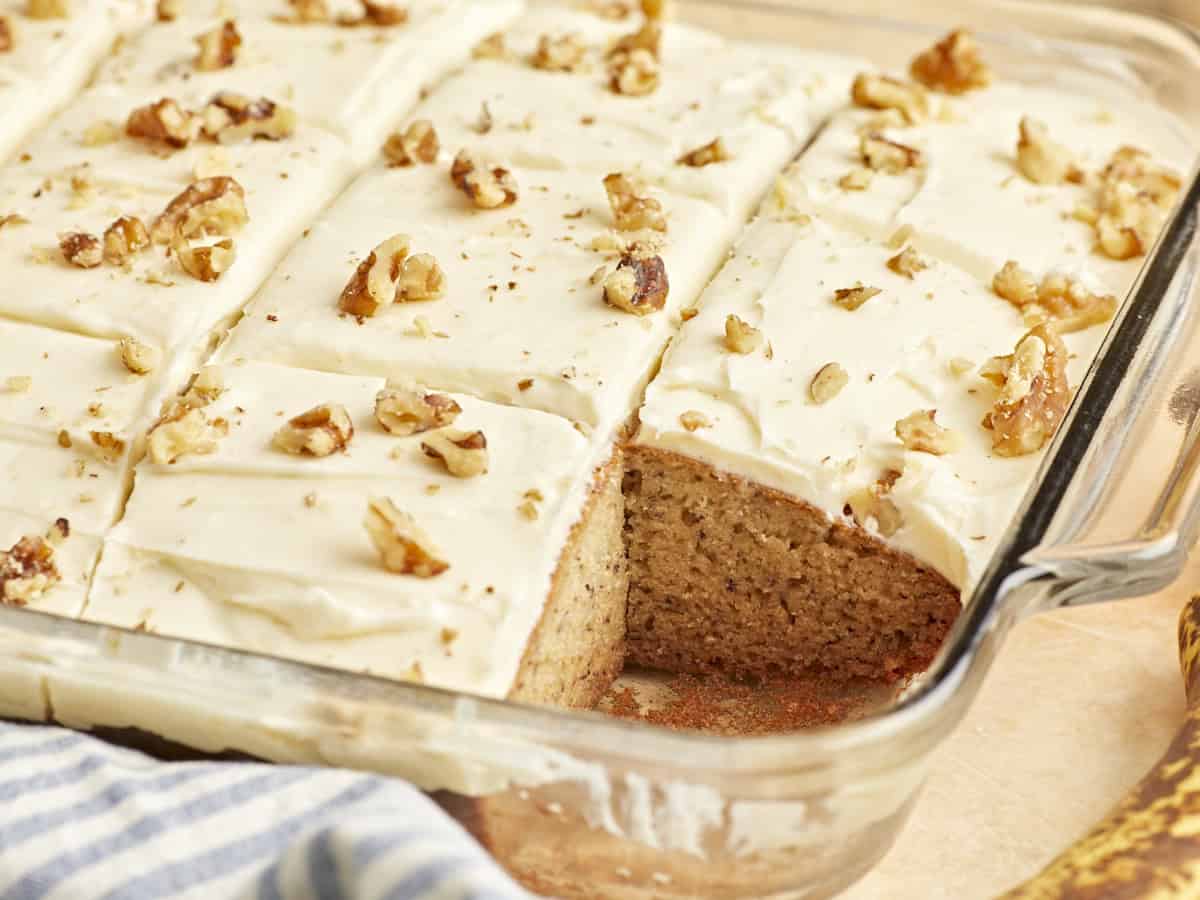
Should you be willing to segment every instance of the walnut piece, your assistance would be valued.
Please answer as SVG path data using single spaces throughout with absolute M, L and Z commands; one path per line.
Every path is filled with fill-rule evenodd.
M 189 407 L 186 403 L 176 401 L 167 416 L 159 421 L 147 435 L 147 454 L 154 464 L 172 464 L 185 455 L 206 455 L 215 452 L 218 446 L 218 440 L 227 432 L 227 425 L 221 420 L 209 421 L 202 409 Z
M 887 267 L 892 271 L 911 280 L 920 272 L 928 268 L 928 264 L 911 246 L 907 246 L 899 253 L 886 261 Z
M 108 462 L 113 463 L 120 459 L 126 448 L 126 442 L 110 431 L 91 431 L 90 436 L 93 443 L 100 450 L 102 455 Z
M 636 257 L 628 253 L 622 256 L 617 266 L 604 280 L 603 293 L 605 301 L 610 305 L 638 316 L 644 316 L 664 308 L 669 291 L 669 284 L 663 261 L 660 256 Z
M 168 22 L 175 21 L 179 16 L 183 14 L 183 8 L 184 4 L 183 0 L 157 0 L 155 8 L 157 21 L 162 22 Z
M 81 232 L 67 232 L 59 235 L 59 247 L 66 262 L 80 268 L 94 268 L 100 265 L 103 259 L 103 248 L 100 239 L 91 233 Z
M 915 148 L 889 140 L 877 133 L 868 133 L 860 139 L 860 157 L 867 168 L 874 171 L 881 171 L 887 174 L 901 174 L 910 169 L 921 167 L 924 163 L 923 154 Z
M 504 33 L 496 32 L 481 40 L 472 50 L 472 57 L 476 59 L 487 59 L 504 60 L 509 59 L 511 55 L 506 46 Z
M 391 27 L 404 24 L 408 21 L 409 15 L 407 9 L 396 4 L 374 0 L 359 0 L 362 7 L 362 17 L 352 24 L 367 24 L 382 27 Z
M 928 114 L 928 98 L 921 86 L 878 74 L 862 73 L 855 78 L 852 87 L 852 100 L 857 107 L 882 110 L 896 110 L 910 126 L 925 119 Z
M 923 452 L 935 455 L 944 455 L 959 449 L 961 442 L 958 434 L 938 424 L 935 420 L 936 410 L 929 409 L 916 411 L 895 423 L 895 434 L 907 450 L 918 452 Z
M 155 102 L 134 109 L 126 120 L 125 131 L 128 136 L 165 145 L 176 149 L 185 147 L 199 135 L 200 121 L 191 113 L 183 108 L 173 99 L 163 98 Z
M 326 0 L 287 0 L 292 10 L 292 17 L 286 21 L 296 24 L 311 24 L 329 22 L 332 18 Z
M 573 34 L 554 36 L 544 34 L 539 37 L 536 48 L 530 59 L 530 64 L 535 68 L 547 71 L 560 72 L 577 72 L 585 65 L 586 47 L 577 35 Z
M 1094 224 L 1101 252 L 1113 259 L 1123 260 L 1145 255 L 1161 230 L 1182 186 L 1179 176 L 1168 169 L 1155 163 L 1147 153 L 1136 148 L 1125 146 L 1116 151 L 1100 175 L 1098 200 Z
M 1067 148 L 1051 139 L 1046 124 L 1030 117 L 1023 117 L 1019 124 L 1019 137 L 1017 147 L 1017 168 L 1031 182 L 1044 185 L 1058 184 L 1067 181 L 1077 182 L 1082 179 L 1082 173 L 1076 164 L 1074 156 Z
M 394 235 L 374 248 L 368 256 L 358 266 L 339 297 L 338 307 L 342 312 L 358 317 L 370 317 L 375 315 L 381 306 L 395 302 L 398 280 L 410 246 L 410 238 L 406 235 Z
M 963 29 L 955 29 L 936 44 L 916 56 L 910 66 L 910 73 L 914 79 L 929 88 L 951 94 L 959 94 L 986 87 L 992 82 L 992 71 L 982 59 L 979 48 L 970 32 Z
M 444 295 L 446 279 L 443 271 L 437 261 L 431 254 L 422 253 L 412 255 L 403 261 L 396 283 L 395 302 L 427 301 L 439 299 Z
M 0 53 L 11 52 L 16 45 L 16 30 L 9 16 L 0 15 Z
M 838 186 L 847 191 L 863 191 L 869 188 L 873 179 L 873 170 L 865 166 L 856 166 L 838 180 Z
M 7 550 L 0 550 L 0 603 L 16 606 L 24 606 L 39 599 L 62 580 L 54 559 L 56 547 L 69 537 L 70 527 L 67 518 L 58 518 L 44 537 L 36 535 L 25 535 Z
M 712 423 L 708 416 L 702 412 L 697 410 L 687 410 L 680 414 L 679 421 L 682 427 L 690 433 L 694 432 L 701 429 L 711 427 Z
M 180 266 L 186 273 L 203 282 L 212 282 L 217 280 L 232 266 L 236 259 L 236 252 L 233 240 L 227 237 L 210 245 L 195 245 L 182 238 L 177 238 L 172 242 L 171 251 Z
M 862 285 L 860 281 L 855 286 L 836 290 L 834 296 L 833 302 L 844 309 L 851 311 L 856 310 L 869 300 L 882 292 L 881 289 Z
M 643 50 L 658 60 L 661 56 L 662 27 L 660 23 L 648 18 L 638 30 L 623 36 L 613 43 L 606 53 L 606 58 L 612 60 L 632 53 L 637 50 Z
M 244 188 L 233 178 L 226 175 L 195 181 L 172 200 L 151 226 L 151 238 L 157 244 L 171 244 L 176 237 L 189 238 L 207 235 L 230 236 L 250 219 L 244 201 Z
M 364 526 L 386 569 L 391 572 L 425 578 L 437 576 L 449 568 L 449 563 L 443 559 L 431 540 L 410 515 L 402 511 L 388 498 L 376 497 L 369 500 Z
M 421 449 L 425 455 L 441 461 L 449 473 L 457 477 L 465 478 L 474 477 L 486 473 L 488 468 L 487 440 L 483 432 L 478 430 L 469 432 L 450 428 L 443 428 L 436 431 L 430 431 L 421 442 Z
M 901 473 L 895 470 L 886 470 L 876 482 L 856 492 L 847 499 L 847 511 L 861 527 L 876 531 L 884 537 L 891 537 L 903 526 L 903 519 L 898 508 L 889 496 Z
M 27 15 L 32 19 L 44 20 L 69 18 L 71 14 L 71 5 L 70 0 L 28 0 Z
M 345 407 L 340 404 L 322 404 L 293 417 L 275 432 L 272 441 L 274 447 L 290 454 L 311 456 L 321 458 L 346 449 L 354 434 L 353 424 Z
M 677 163 L 693 167 L 702 167 L 723 162 L 732 159 L 722 138 L 718 137 L 713 140 L 684 154 L 678 158 Z
M 484 161 L 466 149 L 459 151 L 452 164 L 449 178 L 479 209 L 494 209 L 510 206 L 516 202 L 518 195 L 516 180 L 508 169 Z
M 225 389 L 221 369 L 216 366 L 204 366 L 194 376 L 179 401 L 189 408 L 201 408 L 209 405 L 221 396 Z
M 435 162 L 440 148 L 440 142 L 432 122 L 426 118 L 412 122 L 404 131 L 393 132 L 387 139 L 383 147 L 383 153 L 390 166 L 396 167 L 413 165 L 419 162 L 430 164 Z
M 126 263 L 136 254 L 150 245 L 149 233 L 141 219 L 130 216 L 121 216 L 108 226 L 103 235 L 103 254 L 106 261 L 119 265 Z
M 461 412 L 461 405 L 445 394 L 426 392 L 411 386 L 390 385 L 377 394 L 375 404 L 375 416 L 382 427 L 392 435 L 405 436 L 421 433 L 452 424 Z
M 195 62 L 196 68 L 201 71 L 213 71 L 230 67 L 235 63 L 239 47 L 242 43 L 242 37 L 233 20 L 225 20 L 222 24 L 209 31 L 202 33 L 195 38 L 198 50 Z
M 298 118 L 292 108 L 278 104 L 266 97 L 255 99 L 235 92 L 223 91 L 213 96 L 200 114 L 203 134 L 223 145 L 227 145 L 253 139 L 282 140 L 294 135 Z
M 724 345 L 729 351 L 740 354 L 749 354 L 760 348 L 764 342 L 763 336 L 760 330 L 751 326 L 736 315 L 730 314 L 725 321 Z
M 656 199 L 642 194 L 645 189 L 625 173 L 611 173 L 604 178 L 604 185 L 613 214 L 616 229 L 620 231 L 635 231 L 646 229 L 665 233 L 668 229 L 667 221 L 660 202 Z
M 997 455 L 1008 457 L 1030 454 L 1041 449 L 1049 439 L 1063 418 L 1070 399 L 1066 370 L 1068 352 L 1057 331 L 1044 325 L 1039 325 L 1020 339 L 1012 355 L 991 359 L 980 374 L 1001 386 L 999 395 L 984 424 L 993 431 L 993 450 Z
M 660 67 L 657 58 L 648 50 L 637 48 L 630 52 L 624 52 L 614 55 L 609 62 L 609 86 L 614 93 L 627 96 L 645 96 L 656 90 L 660 81 Z
M 832 362 L 821 367 L 814 376 L 809 387 L 810 396 L 815 404 L 822 405 L 828 402 L 838 395 L 850 381 L 847 371 L 838 363 Z
M 156 368 L 160 360 L 160 354 L 157 349 L 131 336 L 126 336 L 119 341 L 119 353 L 120 359 L 125 368 L 132 373 L 140 375 L 148 374 Z
M 1119 303 L 1114 295 L 1093 294 L 1082 282 L 1062 273 L 1049 273 L 1038 284 L 1031 274 L 1010 259 L 993 278 L 993 289 L 996 294 L 1024 312 L 1053 321 L 1058 334 L 1075 332 L 1111 320 Z

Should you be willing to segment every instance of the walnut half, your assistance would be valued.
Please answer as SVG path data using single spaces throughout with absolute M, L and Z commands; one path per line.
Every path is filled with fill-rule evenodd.
M 403 132 L 397 130 L 388 137 L 383 147 L 383 153 L 390 166 L 410 166 L 419 162 L 430 164 L 435 162 L 440 148 L 438 136 L 432 122 L 426 118 L 412 122 Z
M 24 606 L 35 601 L 60 582 L 61 576 L 54 559 L 56 547 L 69 536 L 70 528 L 67 518 L 58 518 L 45 536 L 27 535 L 21 538 L 8 550 L 0 550 L 0 603 L 16 606 Z
M 519 197 L 516 180 L 509 170 L 498 165 L 485 162 L 470 151 L 464 149 L 457 154 L 450 169 L 450 179 L 479 209 L 494 209 L 513 205 Z
M 991 359 L 980 374 L 1000 386 L 1000 393 L 984 424 L 993 432 L 993 450 L 997 455 L 1008 457 L 1030 454 L 1041 449 L 1053 434 L 1065 414 L 1070 398 L 1066 372 L 1068 352 L 1057 332 L 1041 324 L 1022 337 L 1011 355 Z
M 897 110 L 907 124 L 915 124 L 925 119 L 928 114 L 928 99 L 921 86 L 878 74 L 864 73 L 856 77 L 852 86 L 852 100 L 856 106 L 869 109 L 888 110 Z
M 73 266 L 81 268 L 94 268 L 99 266 L 103 259 L 103 248 L 99 238 L 92 234 L 84 232 L 69 232 L 59 235 L 59 246 L 65 260 Z
M 660 256 L 641 258 L 626 253 L 621 258 L 616 268 L 604 279 L 603 292 L 605 301 L 614 307 L 639 316 L 644 316 L 664 308 L 669 292 L 669 284 L 663 261 Z
M 421 443 L 421 449 L 425 455 L 441 461 L 450 474 L 463 478 L 474 477 L 486 473 L 488 468 L 487 440 L 483 432 L 478 430 L 469 432 L 455 429 L 445 428 L 429 432 Z
M 986 87 L 992 82 L 992 72 L 982 58 L 977 44 L 969 31 L 962 29 L 956 29 L 930 48 L 917 55 L 910 64 L 910 73 L 914 79 L 929 88 L 951 94 L 959 94 Z
M 229 236 L 249 220 L 244 198 L 244 189 L 234 178 L 227 176 L 216 176 L 194 182 L 172 200 L 151 226 L 151 237 L 157 244 L 171 244 L 176 237 L 189 238 L 207 235 Z
M 172 98 L 163 98 L 155 102 L 134 109 L 126 119 L 125 130 L 127 135 L 147 141 L 161 144 L 176 149 L 186 147 L 199 135 L 201 121 Z
M 353 423 L 345 407 L 340 404 L 321 404 L 292 418 L 275 432 L 272 441 L 273 446 L 287 453 L 321 458 L 346 449 L 354 434 Z
M 292 108 L 278 104 L 266 97 L 253 98 L 232 91 L 223 91 L 213 96 L 200 114 L 203 133 L 209 138 L 225 145 L 253 139 L 282 140 L 293 135 L 297 124 L 297 115 Z
M 996 294 L 1024 312 L 1045 319 L 1052 319 L 1059 334 L 1078 331 L 1110 320 L 1116 312 L 1118 302 L 1115 296 L 1091 293 L 1081 281 L 1061 273 L 1048 273 L 1039 284 L 1031 274 L 1010 259 L 993 278 L 993 289 Z
M 461 405 L 445 394 L 426 392 L 411 386 L 390 385 L 376 394 L 375 415 L 381 426 L 391 434 L 405 436 L 420 433 L 452 424 L 461 412 Z
M 117 219 L 105 230 L 103 238 L 103 251 L 105 260 L 111 263 L 120 265 L 130 260 L 136 254 L 150 245 L 149 233 L 141 219 L 131 216 L 122 216 Z
M 158 464 L 172 464 L 185 455 L 204 455 L 213 453 L 217 450 L 219 438 L 223 437 L 227 430 L 227 424 L 222 420 L 210 421 L 202 409 L 190 407 L 185 403 L 177 402 L 149 433 L 147 440 L 147 453 L 152 462 Z
M 364 525 L 370 539 L 377 550 L 384 568 L 391 572 L 425 578 L 437 576 L 449 568 L 449 563 L 443 559 L 429 537 L 417 524 L 412 516 L 402 511 L 388 498 L 376 497 L 369 500 Z

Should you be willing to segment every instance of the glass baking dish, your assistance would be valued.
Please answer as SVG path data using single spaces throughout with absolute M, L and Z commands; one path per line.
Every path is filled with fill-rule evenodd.
M 1197 218 L 1200 189 L 1195 176 L 1119 315 L 1016 518 L 932 668 L 885 707 L 852 723 L 763 737 L 723 737 L 675 731 L 595 714 L 536 708 L 0 607 L 0 714 L 93 729 L 152 729 L 160 737 L 203 752 L 237 751 L 276 761 L 325 763 L 381 771 L 412 780 L 436 795 L 532 888 L 558 897 L 828 897 L 858 878 L 885 852 L 902 825 L 929 767 L 930 753 L 963 716 L 1006 633 L 1024 617 L 1048 608 L 1150 593 L 1175 579 L 1200 523 L 1200 370 L 1188 362 L 1200 329 L 1195 280 L 1200 264 Z M 849 51 L 897 69 L 950 25 L 971 25 L 1002 76 L 1032 80 L 1049 71 L 1101 74 L 1117 89 L 1162 106 L 1193 136 L 1200 135 L 1200 41 L 1182 26 L 1126 13 L 1043 2 L 913 2 L 899 22 L 881 0 L 843 0 L 836 13 L 795 3 L 687 0 L 678 16 L 738 38 Z

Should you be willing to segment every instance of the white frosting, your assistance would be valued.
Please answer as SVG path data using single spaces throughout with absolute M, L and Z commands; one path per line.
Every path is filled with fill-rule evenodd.
M 0 17 L 6 18 L 15 32 L 14 48 L 0 54 L 0 162 L 5 160 L 25 137 L 77 93 L 119 36 L 129 34 L 151 20 L 152 0 L 73 0 L 69 18 L 40 20 L 27 16 L 28 0 L 0 0 Z
M 242 0 L 223 4 L 219 13 L 205 4 L 200 15 L 186 15 L 173 22 L 156 24 L 136 42 L 122 46 L 100 71 L 97 81 L 119 84 L 138 93 L 170 97 L 188 106 L 199 107 L 218 91 L 231 90 L 255 97 L 264 96 L 293 107 L 306 123 L 328 129 L 350 144 L 355 161 L 363 162 L 375 154 L 395 121 L 418 101 L 420 94 L 460 63 L 473 43 L 507 23 L 520 10 L 519 0 L 426 0 L 403 4 L 410 16 L 404 25 L 343 27 L 333 24 L 289 24 L 283 17 L 290 14 L 282 0 Z M 195 37 L 229 19 L 235 22 L 243 42 L 231 67 L 210 71 L 197 71 Z M 343 3 L 341 13 L 354 14 L 360 11 L 358 3 Z
M 454 427 L 484 432 L 488 442 L 489 472 L 473 478 L 456 478 L 420 451 L 421 436 L 395 437 L 374 420 L 374 399 L 384 380 L 323 374 L 252 363 L 223 367 L 226 390 L 205 413 L 228 418 L 231 430 L 211 456 L 185 456 L 169 467 L 142 463 L 124 520 L 112 531 L 86 612 L 87 619 L 179 636 L 392 677 L 412 678 L 415 663 L 429 683 L 502 697 L 509 690 L 529 635 L 539 620 L 562 549 L 588 498 L 599 449 L 561 418 L 455 396 L 463 409 Z M 383 568 L 362 524 L 369 497 L 386 496 L 416 519 L 449 564 L 447 572 L 429 579 L 389 573 Z M 321 403 L 342 403 L 356 426 L 348 451 L 320 459 L 289 455 L 271 446 L 272 435 L 288 418 Z M 517 509 L 530 489 L 541 492 L 538 518 L 528 519 Z M 441 634 L 447 627 L 457 633 L 450 641 Z
M 846 191 L 836 182 L 859 163 L 860 129 L 878 113 L 857 109 L 838 114 L 793 167 L 788 176 L 797 204 L 864 233 L 883 238 L 905 224 L 915 229 L 914 245 L 956 264 L 987 282 L 1010 258 L 1038 276 L 1054 268 L 1089 274 L 1116 295 L 1123 297 L 1138 269 L 1093 253 L 1094 229 L 1071 215 L 1082 201 L 1092 199 L 1087 188 L 1077 185 L 1036 185 L 1016 170 L 1017 126 L 1024 115 L 1046 123 L 1051 138 L 1074 152 L 1085 171 L 1101 170 L 1114 150 L 1127 143 L 1150 151 L 1158 161 L 1176 166 L 1181 175 L 1189 167 L 1193 151 L 1171 120 L 1157 108 L 1103 94 L 1077 92 L 1065 86 L 1038 86 L 1006 82 L 951 100 L 932 95 L 932 103 L 948 107 L 950 122 L 934 117 L 916 126 L 883 130 L 884 137 L 921 150 L 927 163 L 897 176 L 877 172 L 866 191 Z
M 849 497 L 891 469 L 903 471 L 890 496 L 900 511 L 905 525 L 887 540 L 940 571 L 957 587 L 966 589 L 981 571 L 1041 460 L 1040 454 L 1004 459 L 991 453 L 991 436 L 979 423 L 995 401 L 996 390 L 975 372 L 990 357 L 1009 353 L 1027 329 L 1018 311 L 969 274 L 936 259 L 912 281 L 889 270 L 885 263 L 897 250 L 817 221 L 807 225 L 765 217 L 750 226 L 735 254 L 705 293 L 697 317 L 685 324 L 647 393 L 637 443 L 677 451 L 802 499 L 838 520 Z M 906 450 L 894 434 L 895 423 L 916 410 L 936 408 L 938 423 L 962 435 L 962 449 L 942 457 Z M 723 344 L 726 316 L 733 314 L 761 330 L 773 353 L 732 354 Z M 848 372 L 849 384 L 823 406 L 811 401 L 808 387 L 819 368 L 835 361 Z M 1071 383 L 1077 385 L 1104 332 L 1099 326 L 1069 337 Z M 834 291 L 860 283 L 883 290 L 855 312 L 833 304 Z M 712 426 L 688 432 L 679 417 L 692 409 L 706 414 Z M 970 360 L 974 369 L 958 377 L 951 373 L 950 360 Z

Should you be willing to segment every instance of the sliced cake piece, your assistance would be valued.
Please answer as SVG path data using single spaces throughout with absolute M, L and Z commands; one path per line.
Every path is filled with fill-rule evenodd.
M 109 53 L 115 41 L 152 21 L 153 0 L 0 0 L 0 129 L 0 163 L 6 160 L 21 141 L 82 89 L 101 59 Z
M 793 156 L 830 112 L 844 104 L 852 74 L 862 65 L 852 56 L 789 51 L 739 44 L 694 27 L 632 17 L 612 22 L 581 10 L 547 6 L 533 10 L 476 49 L 476 62 L 446 84 L 427 102 L 425 114 L 436 121 L 445 143 L 458 147 L 486 129 L 489 146 L 497 154 L 520 166 L 599 173 L 634 167 L 677 190 L 710 199 L 733 217 L 746 218 L 775 175 Z
M 945 262 L 793 214 L 754 223 L 673 344 L 640 412 L 640 429 L 627 455 L 627 536 L 631 565 L 630 658 L 657 668 L 762 676 L 820 671 L 835 676 L 893 677 L 921 670 L 929 662 L 959 609 L 959 596 L 977 578 L 1040 462 L 1039 451 L 1061 416 L 1104 331 L 1099 326 L 1068 335 L 1069 349 L 1044 325 L 1032 330 L 1020 311 L 977 279 Z
M 85 618 L 393 678 L 539 702 L 584 705 L 594 702 L 621 666 L 626 580 L 620 537 L 622 513 L 618 459 L 558 417 L 425 390 L 413 384 L 386 389 L 385 381 L 247 364 L 202 370 L 203 392 L 193 392 L 148 436 L 149 459 L 140 466 L 125 517 L 107 542 Z
M 913 243 L 988 281 L 1009 260 L 1040 277 L 1054 269 L 1094 278 L 1109 292 L 1123 296 L 1138 269 L 1122 261 L 1144 256 L 1171 208 L 1180 187 L 1179 176 L 1193 158 L 1189 141 L 1159 109 L 1117 92 L 1112 81 L 1057 83 L 980 80 L 976 83 L 948 83 L 923 70 L 928 85 L 864 71 L 850 92 L 854 108 L 837 115 L 793 167 L 786 182 L 799 204 L 833 221 L 882 239 L 902 228 L 913 229 Z M 927 53 L 945 55 L 951 41 L 959 54 L 977 51 L 968 35 L 958 31 Z
M 433 163 L 377 170 L 363 176 L 327 211 L 265 284 L 221 351 L 223 360 L 246 358 L 355 374 L 404 375 L 489 400 L 549 411 L 609 433 L 627 420 L 671 332 L 676 310 L 696 297 L 716 267 L 738 224 L 709 203 L 624 181 L 612 184 L 619 218 L 599 174 L 512 168 L 499 177 L 481 153 L 462 157 L 479 168 L 452 181 L 453 153 L 444 151 Z M 364 274 L 387 258 L 393 263 L 379 265 L 379 299 L 366 300 Z M 498 189 L 499 207 L 479 208 L 491 189 Z
M 136 92 L 171 98 L 190 109 L 200 109 L 221 92 L 234 92 L 254 99 L 264 96 L 293 108 L 306 123 L 333 131 L 350 145 L 357 161 L 372 156 L 395 121 L 452 68 L 464 62 L 473 43 L 510 21 L 520 9 L 520 0 L 419 0 L 412 2 L 289 4 L 281 0 L 239 0 L 214 9 L 214 4 L 179 4 L 179 15 L 148 30 L 135 42 L 123 45 L 99 73 L 98 82 L 118 84 Z

